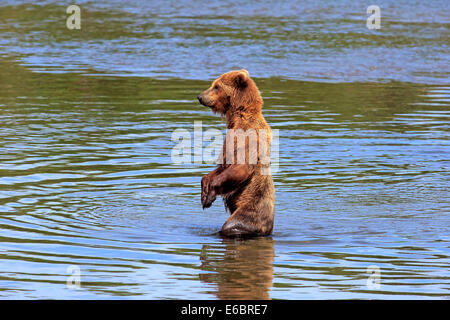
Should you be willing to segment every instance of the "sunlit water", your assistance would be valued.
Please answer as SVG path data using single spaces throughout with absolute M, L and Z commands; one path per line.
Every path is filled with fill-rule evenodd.
M 65 29 L 65 7 L 51 1 L 38 6 L 3 0 L 0 9 L 0 298 L 138 298 L 167 299 L 442 298 L 450 298 L 450 233 L 449 160 L 450 103 L 448 37 L 448 1 L 430 1 L 408 11 L 410 3 L 380 2 L 385 24 L 378 33 L 365 28 L 366 5 L 292 1 L 275 9 L 265 4 L 225 5 L 221 2 L 157 4 L 111 2 L 79 3 L 85 21 L 80 31 Z M 170 156 L 176 143 L 170 138 L 176 129 L 186 129 L 193 134 L 194 122 L 200 120 L 204 130 L 225 128 L 223 121 L 198 104 L 195 97 L 220 73 L 239 67 L 247 68 L 261 90 L 265 103 L 263 113 L 273 129 L 279 129 L 279 162 L 274 171 L 276 190 L 276 218 L 273 237 L 229 241 L 216 235 L 227 216 L 220 199 L 209 210 L 200 210 L 200 177 L 214 168 L 212 164 L 174 164 Z M 381 271 L 379 286 L 372 284 L 368 267 Z M 73 288 L 73 266 L 80 269 L 80 289 Z

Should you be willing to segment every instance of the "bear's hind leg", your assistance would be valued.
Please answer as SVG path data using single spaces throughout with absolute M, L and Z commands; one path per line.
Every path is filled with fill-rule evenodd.
M 239 210 L 229 217 L 222 227 L 220 234 L 227 237 L 246 237 L 268 235 L 271 230 L 262 230 L 266 228 L 261 228 L 256 221 L 252 221 L 251 217 L 256 220 L 258 216 L 254 213 L 239 214 Z
M 252 236 L 256 236 L 260 234 L 250 226 L 244 224 L 240 222 L 232 221 L 231 222 L 227 222 L 223 225 L 221 231 L 220 229 L 220 233 L 222 236 L 231 237 L 239 237 Z

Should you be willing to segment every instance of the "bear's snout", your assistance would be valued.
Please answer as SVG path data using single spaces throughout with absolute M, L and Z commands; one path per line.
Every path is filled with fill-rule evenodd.
M 212 107 L 210 102 L 208 98 L 208 96 L 206 99 L 204 93 L 197 95 L 197 98 L 202 105 L 208 107 Z

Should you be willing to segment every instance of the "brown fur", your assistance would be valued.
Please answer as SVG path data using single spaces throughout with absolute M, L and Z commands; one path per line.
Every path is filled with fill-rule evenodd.
M 272 177 L 267 170 L 269 166 L 267 162 L 261 161 L 262 154 L 259 149 L 250 147 L 249 138 L 245 138 L 247 143 L 240 147 L 235 136 L 233 148 L 235 158 L 227 164 L 226 140 L 232 137 L 227 134 L 224 144 L 222 155 L 217 168 L 202 178 L 202 202 L 203 208 L 209 208 L 219 194 L 223 197 L 226 209 L 231 213 L 221 230 L 221 234 L 227 236 L 258 235 L 268 235 L 272 233 L 274 216 L 275 192 Z M 245 131 L 249 129 L 255 129 L 257 142 L 260 143 L 260 136 L 259 129 L 265 129 L 267 133 L 267 146 L 270 146 L 271 138 L 271 131 L 261 112 L 263 101 L 258 89 L 246 70 L 239 70 L 225 73 L 213 82 L 211 87 L 198 96 L 200 103 L 211 108 L 213 112 L 226 117 L 228 133 L 233 129 L 241 129 Z M 236 163 L 238 151 L 243 151 L 246 155 L 244 163 Z M 249 161 L 252 156 L 258 161 L 254 162 Z M 243 146 L 245 150 L 241 150 Z

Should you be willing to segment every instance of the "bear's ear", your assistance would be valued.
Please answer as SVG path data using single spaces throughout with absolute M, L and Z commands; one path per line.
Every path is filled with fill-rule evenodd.
M 247 85 L 249 74 L 246 69 L 239 70 L 235 78 L 235 83 L 238 88 L 245 88 Z

